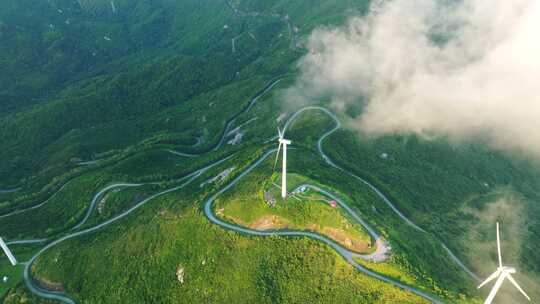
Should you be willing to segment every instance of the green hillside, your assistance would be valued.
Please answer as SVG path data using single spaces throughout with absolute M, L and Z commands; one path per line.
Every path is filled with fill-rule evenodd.
M 0 11 L 0 175 L 0 236 L 9 242 L 31 241 L 10 245 L 21 265 L 13 269 L 5 258 L 0 258 L 0 277 L 8 276 L 8 282 L 0 284 L 0 297 L 4 303 L 138 303 L 430 303 L 481 303 L 486 291 L 476 291 L 477 280 L 467 270 L 484 279 L 495 267 L 495 221 L 501 221 L 506 261 L 518 269 L 516 277 L 535 299 L 540 296 L 535 288 L 540 282 L 540 169 L 532 161 L 490 150 L 481 143 L 451 144 L 444 140 L 428 141 L 411 136 L 388 136 L 376 139 L 366 138 L 347 128 L 348 117 L 285 101 L 284 91 L 295 84 L 298 60 L 306 53 L 305 42 L 314 27 L 342 24 L 349 17 L 367 13 L 369 0 L 225 1 L 191 0 L 49 0 L 6 0 Z M 280 177 L 273 169 L 276 129 L 288 123 L 287 136 L 294 143 L 288 152 L 291 184 L 309 183 L 327 192 L 295 201 L 291 198 L 274 208 L 264 203 L 264 192 L 274 188 Z M 363 253 L 373 253 L 371 228 L 390 249 L 388 257 L 378 263 L 339 251 L 340 240 L 323 228 L 341 229 L 365 243 Z M 253 220 L 278 215 L 288 223 L 277 227 L 293 234 L 258 235 L 240 229 L 254 228 Z M 344 203 L 335 209 L 310 200 L 330 201 L 333 196 Z M 41 294 L 27 287 L 28 282 L 35 287 L 58 292 Z M 327 100 L 314 100 L 312 104 L 330 109 Z M 300 230 L 317 233 L 313 235 L 294 234 Z M 344 208 L 359 216 L 367 228 Z M 445 246 L 463 263 L 457 263 Z M 337 119 L 343 126 L 334 130 Z

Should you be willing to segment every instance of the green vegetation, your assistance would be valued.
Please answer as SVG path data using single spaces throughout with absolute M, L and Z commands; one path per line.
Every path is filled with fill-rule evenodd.
M 252 173 L 232 190 L 216 201 L 215 208 L 217 214 L 234 223 L 258 230 L 277 230 L 282 229 L 314 231 L 330 238 L 347 248 L 360 253 L 369 253 L 373 251 L 371 238 L 360 225 L 347 218 L 346 214 L 338 208 L 334 209 L 327 203 L 331 200 L 321 195 L 309 190 L 304 193 L 291 194 L 285 201 L 281 197 L 281 190 L 275 185 L 279 183 L 276 174 L 269 176 L 271 172 L 270 160 L 264 167 Z M 289 174 L 288 184 L 291 191 L 300 185 L 310 181 L 298 175 Z
M 94 211 L 95 215 L 90 218 L 82 227 L 87 228 L 92 227 L 113 217 L 127 210 L 136 205 L 136 204 L 149 197 L 160 190 L 156 185 L 145 185 L 147 186 L 127 187 L 122 187 L 114 189 L 106 193 L 99 199 Z
M 0 268 L 2 271 L 2 277 L 0 277 L 0 290 L 0 294 L 5 294 L 9 290 L 17 285 L 22 279 L 22 274 L 23 266 L 12 267 L 7 260 L 2 260 L 2 263 L 0 264 Z M 7 282 L 3 282 L 3 277 L 5 277 L 9 280 Z
M 497 219 L 507 224 L 509 230 L 513 219 L 518 216 L 519 232 L 511 234 L 507 229 L 508 240 L 515 238 L 522 240 L 515 245 L 522 246 L 519 250 L 506 253 L 507 263 L 522 264 L 521 269 L 531 269 L 535 273 L 525 273 L 531 278 L 537 277 L 540 272 L 532 262 L 537 260 L 536 248 L 529 241 L 539 236 L 537 232 L 540 224 L 537 218 L 540 185 L 538 177 L 538 169 L 535 165 L 517 158 L 511 159 L 498 153 L 487 150 L 480 145 L 469 145 L 451 146 L 443 141 L 426 141 L 413 137 L 387 137 L 376 140 L 359 139 L 354 133 L 342 131 L 330 138 L 325 147 L 333 159 L 373 183 L 396 202 L 398 208 L 414 221 L 446 243 L 450 248 L 479 274 L 489 274 L 489 269 L 483 268 L 476 258 L 480 256 L 479 250 L 486 250 L 486 245 L 493 245 L 495 241 L 494 223 Z M 486 218 L 492 219 L 482 227 L 483 236 L 480 241 L 472 242 L 468 239 L 471 227 L 478 228 L 477 224 Z M 515 208 L 507 208 L 490 210 L 489 206 L 504 197 Z M 388 159 L 381 159 L 381 153 L 388 153 Z
M 0 261 L 0 298 L 4 297 L 5 294 L 9 291 L 18 288 L 22 279 L 24 265 L 18 265 L 15 267 L 12 266 L 7 259 L 2 258 Z M 17 259 L 19 263 L 27 260 L 41 248 L 42 244 L 36 244 L 30 245 L 11 245 L 10 248 Z M 8 282 L 3 282 L 3 278 L 5 275 L 8 279 Z M 6 304 L 6 301 L 2 302 Z
M 192 197 L 189 193 L 199 186 L 195 184 L 185 190 L 159 199 L 135 216 L 126 219 L 123 225 L 109 228 L 95 235 L 78 239 L 60 246 L 55 250 L 48 253 L 36 263 L 37 276 L 52 282 L 63 282 L 67 292 L 79 299 L 97 303 L 119 303 L 141 299 L 154 302 L 172 302 L 180 300 L 191 302 L 225 302 L 232 301 L 245 303 L 274 301 L 311 303 L 315 301 L 331 302 L 337 299 L 346 302 L 373 303 L 373 301 L 404 303 L 422 303 L 422 300 L 369 278 L 360 275 L 339 256 L 316 242 L 306 239 L 260 238 L 246 238 L 211 224 L 202 217 L 198 208 L 190 205 L 201 205 L 200 197 Z M 175 276 L 179 268 L 185 268 L 185 280 L 182 285 Z M 79 272 L 81 280 L 64 280 L 72 271 Z M 77 262 L 82 258 L 88 262 L 83 265 Z M 77 252 L 72 251 L 73 246 L 81 249 Z
M 77 224 L 83 217 L 94 195 L 104 184 L 101 175 L 88 175 L 74 180 L 69 184 L 42 207 L 8 217 L 0 219 L 0 223 L 5 229 L 4 236 L 9 239 L 23 239 L 44 238 L 55 235 Z
M 211 195 L 226 185 L 276 143 L 267 142 L 301 105 L 285 105 L 283 91 L 295 83 L 295 62 L 304 54 L 307 35 L 317 26 L 342 23 L 348 16 L 366 13 L 369 0 L 260 1 L 256 0 L 207 1 L 195 0 L 115 0 L 115 13 L 109 0 L 51 1 L 7 0 L 0 9 L 0 63 L 3 72 L 0 77 L 0 189 L 21 188 L 18 192 L 0 195 L 0 215 L 45 203 L 42 207 L 0 219 L 1 236 L 9 240 L 47 237 L 50 241 L 66 235 L 83 219 L 96 192 L 117 182 L 146 184 L 136 187 L 109 191 L 102 196 L 82 230 L 103 223 L 158 192 L 183 184 L 187 175 L 225 157 L 230 158 L 199 176 L 184 188 L 152 200 L 133 213 L 98 232 L 70 239 L 44 252 L 31 270 L 36 279 L 58 284 L 79 303 L 166 303 L 170 302 L 203 303 L 424 303 L 420 298 L 358 272 L 330 248 L 308 238 L 248 237 L 213 225 L 204 217 L 202 206 Z M 428 232 L 420 232 L 403 221 L 363 182 L 326 164 L 317 151 L 317 139 L 335 124 L 326 114 L 308 110 L 291 125 L 286 136 L 294 142 L 289 151 L 290 189 L 307 181 L 339 196 L 392 245 L 392 258 L 385 264 L 362 263 L 365 267 L 437 296 L 450 303 L 479 303 L 476 283 L 445 253 L 441 240 L 479 275 L 487 275 L 494 263 L 477 259 L 494 243 L 494 220 L 501 220 L 508 251 L 504 260 L 521 270 L 517 278 L 535 298 L 540 272 L 540 169 L 529 161 L 487 150 L 482 143 L 451 145 L 444 139 L 429 141 L 410 136 L 388 136 L 374 140 L 344 129 L 327 138 L 322 147 L 333 161 L 381 189 L 406 216 Z M 269 214 L 280 217 L 288 228 L 322 230 L 326 227 L 340 228 L 367 243 L 368 235 L 337 209 L 310 200 L 327 199 L 312 192 L 269 208 L 263 199 L 265 190 L 278 197 L 271 181 L 279 182 L 279 175 L 272 173 L 273 158 L 268 160 L 218 199 L 215 206 L 218 215 L 248 226 Z M 4 303 L 52 303 L 31 295 L 23 285 L 21 267 L 13 268 L 0 258 L 0 276 L 9 276 L 8 284 L 0 284 L 0 297 Z M 20 262 L 30 259 L 44 244 L 11 246 Z M 278 79 L 282 80 L 269 92 L 257 99 L 249 111 L 243 111 L 265 86 Z M 229 168 L 235 168 L 227 178 L 205 183 Z M 183 267 L 186 281 L 180 284 L 176 274 Z M 176 155 L 168 150 L 201 155 L 192 157 Z M 361 108 L 347 109 L 349 115 L 359 115 Z M 236 144 L 229 143 L 240 133 L 242 139 Z M 519 206 L 513 214 L 505 205 Z
M 56 304 L 59 303 L 55 301 L 42 299 L 35 295 L 31 294 L 25 289 L 26 287 L 20 284 L 12 289 L 8 295 L 3 298 L 3 303 L 8 304 L 32 303 L 47 304 Z
M 415 286 L 423 290 L 428 293 L 434 293 L 442 295 L 453 303 L 483 303 L 483 301 L 476 299 L 472 299 L 463 294 L 454 294 L 448 293 L 444 290 L 431 287 L 426 287 L 425 282 L 422 278 L 415 277 L 411 272 L 403 267 L 403 262 L 404 256 L 399 254 L 394 254 L 389 261 L 382 263 L 372 263 L 359 259 L 355 259 L 357 263 L 369 269 L 385 276 L 402 282 L 410 286 Z

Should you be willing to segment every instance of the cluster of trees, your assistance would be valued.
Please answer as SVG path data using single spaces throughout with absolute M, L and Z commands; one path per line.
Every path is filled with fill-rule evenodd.
M 397 229 L 387 230 L 388 236 L 396 240 L 395 248 L 399 248 L 407 258 L 403 260 L 406 268 L 433 290 L 453 290 L 457 294 L 471 294 L 475 284 L 449 258 L 439 244 L 441 240 L 474 271 L 479 271 L 473 261 L 468 259 L 472 250 L 476 250 L 475 244 L 469 244 L 466 240 L 471 229 L 480 219 L 468 210 L 482 211 L 492 202 L 500 198 L 500 194 L 511 192 L 523 198 L 519 204 L 525 211 L 523 221 L 527 227 L 522 238 L 530 241 L 527 246 L 522 246 L 518 259 L 525 265 L 530 265 L 537 271 L 538 256 L 531 241 L 539 237 L 538 230 L 540 223 L 534 216 L 538 210 L 537 203 L 540 199 L 538 167 L 534 164 L 487 150 L 480 144 L 465 144 L 458 146 L 451 146 L 443 140 L 426 141 L 410 136 L 389 136 L 377 139 L 362 139 L 352 132 L 342 130 L 328 139 L 324 146 L 327 153 L 340 165 L 371 182 L 384 192 L 405 215 L 431 234 L 420 239 L 407 226 Z M 427 257 L 427 251 L 436 252 L 445 262 L 435 263 Z M 496 218 L 504 221 L 506 215 L 500 212 Z M 384 210 L 384 206 L 377 202 L 377 210 Z M 382 153 L 386 153 L 388 157 L 381 157 Z
M 362 303 L 424 303 L 419 298 L 396 288 L 360 274 L 329 249 L 310 239 L 248 238 L 222 229 L 207 222 L 187 193 L 179 192 L 155 201 L 144 214 L 125 220 L 124 225 L 107 229 L 100 233 L 61 245 L 38 260 L 35 275 L 57 282 L 64 282 L 67 292 L 76 299 L 94 303 L 121 303 L 127 301 L 173 302 L 181 300 L 192 303 L 212 302 L 259 303 L 332 303 L 336 301 Z M 185 269 L 185 282 L 180 284 L 175 275 L 179 265 Z M 157 210 L 167 210 L 178 215 L 175 219 L 155 215 Z M 176 210 L 166 207 L 172 204 L 185 206 Z M 53 257 L 59 257 L 63 262 L 59 264 L 53 262 Z M 72 246 L 79 248 L 77 252 L 71 250 Z
M 285 25 L 268 27 L 269 20 L 265 19 L 258 23 L 234 18 L 224 3 L 185 0 L 177 3 L 166 1 L 136 1 L 129 4 L 125 1 L 115 1 L 120 14 L 116 17 L 87 14 L 74 2 L 43 3 L 37 8 L 23 0 L 20 4 L 14 3 L 0 12 L 0 19 L 12 39 L 27 42 L 18 44 L 6 43 L 1 48 L 11 47 L 10 52 L 2 52 L 2 61 L 13 62 L 2 75 L 1 83 L 13 83 L 13 77 L 23 79 L 15 83 L 36 82 L 33 94 L 26 87 L 1 86 L 10 90 L 1 93 L 0 107 L 18 106 L 11 111 L 1 111 L 0 120 L 0 157 L 5 160 L 0 165 L 0 185 L 9 186 L 19 184 L 23 178 L 56 168 L 61 168 L 73 157 L 88 159 L 94 154 L 135 144 L 143 139 L 167 132 L 170 125 L 155 120 L 174 107 L 192 100 L 207 110 L 212 102 L 205 94 L 240 80 L 258 79 L 251 84 L 249 93 L 237 91 L 217 107 L 236 107 L 248 101 L 246 97 L 257 91 L 256 85 L 260 79 L 268 79 L 284 70 L 290 62 L 290 58 L 275 55 L 282 51 L 279 47 L 268 49 L 269 44 L 276 40 Z M 248 30 L 261 38 L 256 43 L 233 55 L 230 47 L 231 37 Z M 197 124 L 202 130 L 204 122 L 190 115 L 190 105 L 183 109 L 183 117 L 174 116 L 176 126 L 192 131 Z M 31 14 L 35 10 L 44 11 L 42 19 L 18 28 L 10 14 Z M 59 34 L 43 41 L 37 38 L 43 32 L 52 31 L 46 21 L 51 14 L 62 23 L 53 29 Z M 52 59 L 27 55 L 25 51 L 38 51 L 45 47 Z M 229 111 L 222 111 L 219 118 L 207 118 L 214 123 L 220 123 L 228 118 Z M 34 106 L 21 107 L 24 100 L 30 100 L 35 94 Z M 262 56 L 286 59 L 266 62 L 258 60 Z M 89 50 L 101 48 L 92 54 L 81 54 L 77 47 Z M 19 76 L 20 64 L 25 64 L 27 73 Z M 112 41 L 103 41 L 105 33 L 113 33 Z M 33 78 L 62 77 L 39 82 Z M 68 26 L 64 20 L 76 15 Z M 28 39 L 18 39 L 22 35 L 28 35 Z

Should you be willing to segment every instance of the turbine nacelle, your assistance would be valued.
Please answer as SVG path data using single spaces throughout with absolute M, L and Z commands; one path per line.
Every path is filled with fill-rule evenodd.
M 292 142 L 289 140 L 280 138 L 279 140 L 279 144 L 282 145 L 290 145 Z
M 505 273 L 509 274 L 513 274 L 517 273 L 517 270 L 515 268 L 511 267 L 503 266 L 501 270 Z

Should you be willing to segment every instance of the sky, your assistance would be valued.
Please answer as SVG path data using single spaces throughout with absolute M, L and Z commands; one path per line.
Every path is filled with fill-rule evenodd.
M 313 31 L 308 40 L 309 53 L 301 59 L 299 66 L 301 73 L 296 85 L 287 92 L 288 101 L 307 103 L 316 99 L 330 99 L 333 110 L 344 111 L 351 105 L 362 104 L 362 114 L 351 120 L 348 124 L 364 133 L 376 136 L 388 134 L 416 134 L 426 138 L 446 138 L 459 141 L 484 141 L 494 149 L 521 153 L 540 160 L 540 38 L 537 34 L 540 24 L 540 0 L 465 0 L 461 1 L 407 0 L 392 0 L 373 4 L 369 14 L 349 19 L 347 23 L 338 27 L 320 27 Z

